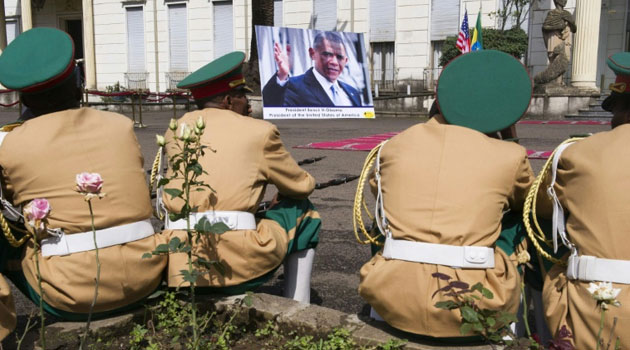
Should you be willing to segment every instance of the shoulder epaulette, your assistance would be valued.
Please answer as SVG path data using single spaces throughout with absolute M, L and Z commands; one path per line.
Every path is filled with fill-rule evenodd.
M 11 131 L 22 124 L 24 122 L 14 122 L 12 123 L 6 124 L 1 127 L 0 128 L 0 132 L 9 132 Z

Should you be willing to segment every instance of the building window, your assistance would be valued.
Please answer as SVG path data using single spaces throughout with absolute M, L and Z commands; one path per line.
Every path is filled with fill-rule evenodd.
M 430 30 L 431 36 L 430 40 L 445 40 L 447 36 L 454 36 L 458 34 L 460 23 L 461 25 L 460 10 L 460 0 L 431 0 L 431 17 Z
M 17 37 L 20 33 L 20 24 L 18 20 L 16 19 L 6 19 L 6 29 L 7 41 L 7 45 Z
M 396 2 L 394 1 L 370 0 L 370 42 L 391 42 L 395 41 L 396 8 Z
M 146 71 L 145 60 L 145 47 L 144 26 L 143 7 L 139 6 L 135 7 L 126 7 L 127 21 L 127 55 L 128 67 L 127 71 L 135 73 L 144 72 Z
M 274 25 L 275 27 L 279 27 L 283 26 L 283 4 L 282 0 L 274 0 Z
M 430 76 L 426 77 L 428 80 L 426 83 L 428 84 L 427 88 L 431 88 L 434 87 L 443 68 L 440 64 L 440 59 L 441 59 L 444 42 L 442 39 L 438 41 L 431 41 L 432 47 L 431 67 Z
M 336 31 L 337 19 L 337 0 L 313 0 L 313 5 L 312 28 L 320 30 L 332 31 Z
M 232 1 L 213 1 L 214 35 L 214 57 L 217 58 L 222 56 L 232 51 L 234 43 L 233 36 L 233 6 Z
M 395 74 L 394 61 L 394 52 L 395 46 L 394 42 L 377 42 L 375 43 L 371 43 L 372 51 L 372 77 L 374 84 L 378 84 L 380 89 L 393 89 L 394 87 Z
M 170 69 L 171 72 L 187 72 L 188 68 L 188 49 L 187 26 L 187 13 L 186 4 L 173 4 L 168 6 L 169 41 L 169 47 Z

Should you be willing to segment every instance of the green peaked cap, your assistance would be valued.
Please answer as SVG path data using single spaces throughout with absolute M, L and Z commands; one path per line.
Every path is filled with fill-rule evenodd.
M 245 54 L 239 51 L 235 51 L 227 54 L 205 65 L 189 75 L 176 86 L 179 88 L 186 89 L 198 85 L 212 81 L 227 75 L 228 73 L 240 73 L 241 71 L 240 67 L 245 59 Z M 238 68 L 238 72 L 234 71 Z
M 501 130 L 515 123 L 527 111 L 532 95 L 532 84 L 531 79 L 523 65 L 511 55 L 495 50 L 480 50 L 458 56 L 445 66 L 439 78 L 437 89 L 437 98 L 442 116 L 451 124 L 467 127 L 485 133 L 489 133 Z
M 619 99 L 628 98 L 628 94 L 630 94 L 630 52 L 619 52 L 612 55 L 607 58 L 607 64 L 611 70 L 615 73 L 616 77 L 615 82 L 609 85 L 611 91 L 610 95 L 602 102 L 602 108 L 608 111 L 612 111 L 614 105 Z
M 74 45 L 70 36 L 66 33 L 54 28 L 38 27 L 26 31 L 13 40 L 6 48 L 0 57 L 0 81 L 5 87 L 16 90 L 28 89 L 34 91 L 39 88 L 43 89 L 54 85 L 57 79 L 64 77 L 71 73 L 74 66 Z
M 612 55 L 607 58 L 607 64 L 613 72 L 617 75 L 630 75 L 630 52 L 619 52 Z

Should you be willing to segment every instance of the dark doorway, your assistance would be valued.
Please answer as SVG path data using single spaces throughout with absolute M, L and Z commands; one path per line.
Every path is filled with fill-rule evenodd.
M 83 41 L 82 34 L 83 36 L 82 19 L 70 19 L 65 21 L 66 31 L 72 38 L 74 43 L 75 49 L 75 59 L 80 59 L 84 58 L 83 45 Z

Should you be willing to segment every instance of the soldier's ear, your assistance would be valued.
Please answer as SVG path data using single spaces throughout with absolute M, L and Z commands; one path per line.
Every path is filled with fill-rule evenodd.
M 230 95 L 228 94 L 226 94 L 221 101 L 221 105 L 223 108 L 228 109 L 231 107 L 232 103 L 232 99 Z

